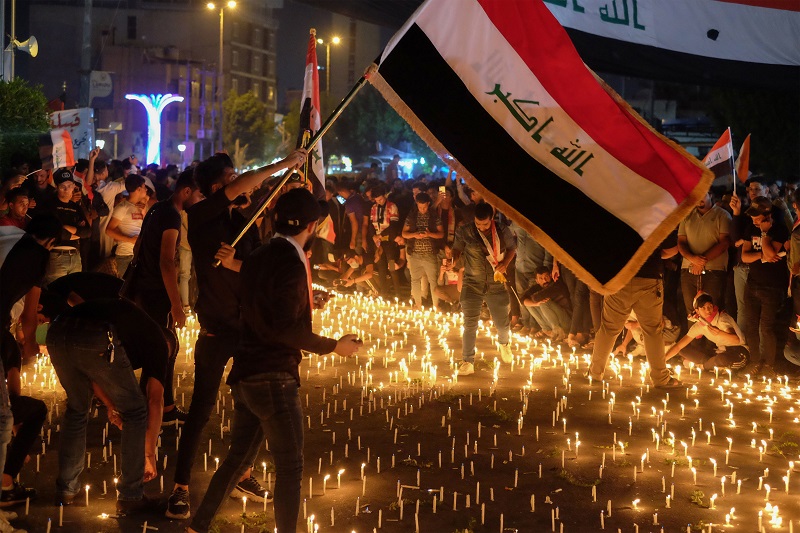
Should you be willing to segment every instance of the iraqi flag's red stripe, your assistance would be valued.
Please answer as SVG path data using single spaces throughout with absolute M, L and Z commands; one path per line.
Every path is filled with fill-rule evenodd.
M 782 10 L 800 12 L 800 2 L 797 0 L 715 0 L 720 2 L 750 6 L 756 7 Z
M 541 1 L 477 0 L 491 21 L 548 91 L 568 114 L 575 119 L 591 138 L 631 170 L 646 178 L 670 193 L 678 203 L 682 202 L 699 181 L 702 170 L 667 144 L 614 101 L 603 89 L 583 63 L 565 31 Z

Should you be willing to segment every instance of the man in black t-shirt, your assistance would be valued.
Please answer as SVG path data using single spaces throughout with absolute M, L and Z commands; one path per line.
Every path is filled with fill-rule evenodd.
M 762 196 L 753 199 L 745 214 L 752 218 L 752 225 L 745 229 L 744 240 L 742 247 L 742 261 L 750 266 L 744 293 L 744 301 L 747 311 L 744 322 L 744 332 L 751 355 L 752 373 L 774 378 L 776 374 L 774 367 L 776 363 L 779 345 L 776 338 L 785 337 L 785 324 L 779 324 L 778 315 L 786 297 L 789 280 L 789 272 L 786 259 L 786 249 L 790 240 L 790 233 L 784 224 L 776 220 L 776 209 L 768 198 Z
M 54 174 L 54 181 L 56 185 L 56 198 L 53 203 L 53 212 L 63 225 L 62 236 L 51 250 L 47 274 L 47 282 L 49 283 L 62 276 L 82 270 L 81 250 L 81 240 L 91 238 L 91 228 L 83 213 L 81 206 L 72 200 L 74 191 L 77 185 L 73 177 L 72 172 L 67 169 L 58 169 Z
M 196 311 L 202 329 L 195 346 L 195 378 L 193 395 L 179 445 L 173 492 L 169 499 L 166 516 L 170 518 L 187 518 L 190 513 L 189 488 L 192 468 L 203 431 L 214 406 L 224 369 L 239 339 L 239 273 L 243 260 L 259 245 L 258 230 L 253 226 L 234 248 L 229 245 L 248 222 L 235 206 L 247 203 L 249 193 L 276 172 L 301 165 L 305 160 L 305 150 L 298 150 L 281 162 L 248 172 L 237 178 L 232 160 L 225 154 L 216 154 L 198 165 L 195 171 L 195 178 L 205 199 L 187 208 L 188 238 L 192 250 L 199 293 L 196 305 Z M 246 497 L 254 501 L 263 502 L 266 492 L 247 469 L 232 492 L 231 497 Z M 217 258 L 222 263 L 216 269 L 213 264 Z
M 149 211 L 142 222 L 142 228 L 134 248 L 134 259 L 128 269 L 130 273 L 128 287 L 123 295 L 134 301 L 158 324 L 172 331 L 185 326 L 186 318 L 180 298 L 176 260 L 181 224 L 180 212 L 200 200 L 202 196 L 191 173 L 186 172 L 178 179 L 174 193 L 168 200 L 156 203 Z M 170 357 L 164 395 L 164 425 L 184 423 L 186 414 L 175 406 L 172 385 L 177 348 L 177 344 Z
M 633 278 L 617 293 L 605 296 L 603 304 L 601 325 L 596 334 L 590 367 L 585 376 L 599 382 L 603 379 L 607 363 L 615 342 L 632 310 L 636 313 L 640 325 L 643 331 L 646 357 L 650 368 L 650 377 L 656 388 L 679 388 L 683 386 L 681 382 L 671 376 L 666 366 L 662 331 L 663 327 L 663 260 L 677 254 L 677 231 L 673 231 L 661 245 L 651 255 Z
M 110 421 L 122 429 L 121 462 L 121 475 L 117 488 L 117 513 L 121 515 L 155 511 L 158 503 L 144 496 L 143 483 L 156 478 L 156 448 L 162 414 L 163 396 L 167 372 L 169 348 L 159 326 L 132 302 L 121 298 L 102 298 L 89 300 L 69 308 L 65 296 L 48 292 L 41 311 L 45 317 L 54 317 L 47 333 L 48 350 L 59 380 L 67 394 L 67 405 L 59 448 L 59 472 L 56 482 L 56 504 L 70 505 L 82 489 L 78 479 L 83 468 L 86 445 L 86 426 L 89 416 L 92 392 L 106 405 Z M 133 371 L 140 368 L 146 397 L 142 393 Z M 72 287 L 60 287 L 67 294 L 75 293 Z

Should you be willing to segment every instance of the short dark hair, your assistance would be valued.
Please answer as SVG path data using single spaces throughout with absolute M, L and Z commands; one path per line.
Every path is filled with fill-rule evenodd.
M 34 216 L 28 224 L 26 228 L 27 233 L 40 240 L 56 239 L 60 238 L 62 230 L 62 224 L 54 214 L 45 213 Z
M 431 198 L 427 193 L 423 192 L 419 193 L 419 195 L 418 193 L 414 199 L 416 203 L 421 204 L 431 204 L 432 202 Z
M 195 167 L 189 167 L 182 172 L 178 177 L 176 181 L 174 191 L 178 193 L 181 189 L 189 187 L 193 192 L 198 189 L 198 184 L 195 179 Z
M 484 220 L 491 219 L 494 214 L 494 210 L 491 205 L 485 202 L 481 202 L 475 206 L 474 217 L 477 220 Z
M 541 275 L 546 274 L 551 275 L 551 269 L 545 266 L 540 266 L 535 269 L 535 275 Z
M 125 180 L 125 188 L 128 193 L 130 193 L 136 190 L 146 183 L 145 178 L 140 175 L 136 174 L 129 174 Z
M 421 181 L 417 181 L 413 183 L 412 188 L 413 189 L 418 189 L 422 191 L 423 191 L 427 190 L 427 186 L 428 187 L 426 183 Z
M 211 195 L 211 190 L 213 185 L 220 182 L 224 177 L 226 168 L 235 168 L 232 161 L 228 155 L 223 153 L 217 153 L 198 164 L 195 168 L 195 180 L 203 195 L 207 197 Z
M 358 190 L 358 184 L 357 186 L 354 180 L 344 179 L 339 182 L 337 187 L 337 191 L 354 191 Z
M 378 183 L 371 187 L 370 191 L 372 195 L 373 199 L 378 197 L 385 196 L 387 192 L 386 187 L 383 183 Z
M 107 168 L 107 165 L 105 161 L 99 159 L 94 161 L 94 172 L 96 173 L 100 173 Z
M 29 194 L 28 190 L 24 187 L 17 187 L 8 191 L 5 195 L 5 199 L 8 204 L 12 203 L 21 197 L 28 198 Z
M 81 158 L 82 159 L 78 159 L 74 169 L 77 173 L 78 172 L 82 173 L 87 171 L 89 167 L 89 160 Z

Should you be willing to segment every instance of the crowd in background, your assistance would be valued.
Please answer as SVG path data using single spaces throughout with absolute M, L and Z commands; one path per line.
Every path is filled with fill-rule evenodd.
M 261 217 L 235 248 L 227 244 L 278 184 L 268 175 L 306 159 L 296 152 L 276 166 L 237 176 L 231 159 L 223 153 L 187 167 L 148 165 L 139 169 L 136 158 L 104 162 L 96 149 L 70 169 L 40 170 L 39 163 L 16 160 L 0 186 L 0 249 L 5 255 L 26 234 L 31 256 L 42 259 L 42 282 L 33 280 L 21 295 L 7 287 L 11 274 L 18 276 L 26 256 L 17 249 L 13 272 L 2 254 L 3 362 L 14 423 L 23 423 L 7 453 L 0 506 L 34 497 L 36 492 L 13 481 L 45 420 L 46 408 L 41 401 L 19 395 L 19 368 L 40 349 L 34 328 L 25 325 L 27 289 L 58 286 L 57 280 L 79 273 L 100 272 L 121 279 L 111 292 L 122 291 L 166 332 L 184 324 L 188 313 L 199 312 L 205 344 L 238 332 L 238 273 L 244 259 L 274 234 L 271 216 Z M 416 309 L 431 307 L 447 313 L 464 312 L 466 329 L 472 328 L 472 345 L 463 353 L 471 374 L 476 322 L 467 324 L 467 316 L 493 320 L 505 342 L 499 346 L 504 363 L 512 360 L 507 330 L 557 344 L 589 350 L 608 310 L 602 297 L 556 260 L 528 231 L 485 202 L 481 194 L 451 170 L 405 179 L 397 157 L 383 171 L 376 165 L 356 176 L 327 176 L 324 207 L 308 257 L 315 281 L 342 291 L 360 291 L 389 300 L 409 300 Z M 657 276 L 663 271 L 663 316 L 657 333 L 666 347 L 666 359 L 677 357 L 709 367 L 717 365 L 772 377 L 799 369 L 786 358 L 798 343 L 795 326 L 800 326 L 800 195 L 796 180 L 778 183 L 755 175 L 733 195 L 724 190 L 708 192 L 663 245 Z M 164 401 L 157 414 L 161 422 L 183 424 L 187 417 L 173 402 L 172 374 L 178 343 L 167 333 L 163 360 L 156 365 L 139 362 L 144 370 L 156 373 Z M 646 355 L 648 334 L 628 308 L 624 331 L 613 347 L 617 354 Z M 188 472 L 185 481 L 178 480 L 170 504 L 176 518 L 188 516 Z M 248 473 L 237 486 L 245 494 L 260 494 L 262 488 Z M 285 190 L 313 185 L 297 174 L 282 186 Z M 226 352 L 209 379 L 218 382 L 230 354 Z M 499 290 L 511 305 L 493 305 L 492 291 Z M 565 213 L 563 224 L 580 224 L 580 213 Z M 614 238 L 586 229 L 586 239 Z M 155 476 L 155 465 L 147 464 L 144 478 Z M 136 286 L 131 287 L 129 273 L 139 269 Z M 221 270 L 213 270 L 211 258 L 221 261 Z M 198 278 L 205 295 L 198 303 Z M 138 311 L 114 311 L 130 318 Z M 189 469 L 195 449 L 184 461 Z M 47 251 L 36 255 L 36 242 Z M 204 408 L 210 412 L 214 393 Z

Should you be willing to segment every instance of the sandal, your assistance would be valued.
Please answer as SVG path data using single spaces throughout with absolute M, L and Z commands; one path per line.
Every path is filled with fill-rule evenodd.
M 668 381 L 664 384 L 655 386 L 656 389 L 676 389 L 684 387 L 683 383 L 674 377 L 670 377 Z

